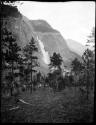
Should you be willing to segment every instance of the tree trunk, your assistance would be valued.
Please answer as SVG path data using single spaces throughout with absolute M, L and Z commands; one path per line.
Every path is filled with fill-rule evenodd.
M 77 78 L 77 73 L 75 71 L 75 82 L 74 80 L 75 88 L 75 93 L 76 95 L 76 90 Z
M 88 99 L 89 94 L 89 83 L 88 76 L 89 78 L 88 72 L 87 70 L 87 83 L 86 87 L 87 93 L 87 101 L 89 98 Z
M 13 76 L 13 60 L 12 62 L 12 78 Z
M 13 69 L 13 65 L 14 67 L 13 62 L 12 60 L 12 78 L 11 85 L 12 83 L 10 91 L 11 93 L 11 97 L 13 95 L 12 90 L 13 92 L 13 72 L 14 74 Z
M 13 88 L 11 86 L 10 91 L 11 97 L 13 95 L 12 90 L 13 92 Z
M 27 82 L 27 72 L 26 74 L 26 84 Z
M 56 84 L 56 91 L 58 91 L 58 83 L 57 79 L 55 80 Z
M 31 94 L 32 92 L 32 57 L 31 59 Z
M 87 66 L 87 83 L 86 87 L 87 91 L 87 100 L 89 100 L 89 96 L 90 90 L 89 91 L 90 87 L 90 69 L 89 65 L 89 61 L 88 59 Z
M 32 82 L 32 58 L 31 60 L 31 84 Z

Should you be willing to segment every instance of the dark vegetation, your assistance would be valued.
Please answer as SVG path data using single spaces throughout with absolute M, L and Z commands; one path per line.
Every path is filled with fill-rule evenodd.
M 42 122 L 49 123 L 53 123 L 80 122 L 93 122 L 94 99 L 94 94 L 95 72 L 95 51 L 93 50 L 87 49 L 82 56 L 82 62 L 80 62 L 76 57 L 72 62 L 71 69 L 68 73 L 67 71 L 63 72 L 62 70 L 62 66 L 61 66 L 63 62 L 62 58 L 59 53 L 54 52 L 52 57 L 50 57 L 51 62 L 49 65 L 50 72 L 45 76 L 40 72 L 36 71 L 35 67 L 39 66 L 38 61 L 38 57 L 34 56 L 34 52 L 38 50 L 35 44 L 35 39 L 32 37 L 31 41 L 25 46 L 21 48 L 17 45 L 15 36 L 9 31 L 7 30 L 6 25 L 1 27 L 2 34 L 1 39 L 1 50 L 2 58 L 1 87 L 1 118 L 2 122 L 13 122 L 11 123 L 20 122 L 27 122 L 38 123 Z M 88 40 L 88 43 L 92 42 L 94 45 L 94 38 L 95 38 L 94 34 L 95 30 L 93 30 L 91 35 Z M 27 102 L 31 104 L 31 105 L 26 104 L 19 101 L 21 100 L 18 99 L 22 99 Z M 19 105 L 19 109 L 9 110 L 9 109 L 13 107 Z
M 1 13 L 1 17 L 5 18 L 6 16 L 6 18 L 10 16 L 11 17 L 21 17 L 21 15 L 16 6 L 3 5 L 0 7 Z

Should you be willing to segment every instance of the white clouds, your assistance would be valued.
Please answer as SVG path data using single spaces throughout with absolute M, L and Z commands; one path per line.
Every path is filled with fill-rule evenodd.
M 95 26 L 95 2 L 78 2 L 59 2 L 55 3 L 45 2 L 31 2 L 25 1 L 23 5 L 20 7 L 19 8 L 20 12 L 24 15 L 30 19 L 43 19 L 47 21 L 51 26 L 61 32 L 61 33 L 64 37 L 65 38 L 70 38 L 77 41 L 83 43 L 81 44 L 85 44 L 85 40 L 90 32 L 91 32 L 92 27 Z

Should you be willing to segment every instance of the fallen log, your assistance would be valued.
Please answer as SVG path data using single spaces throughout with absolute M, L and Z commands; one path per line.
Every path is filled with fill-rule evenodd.
M 20 108 L 19 106 L 11 108 L 8 110 L 14 110 Z
M 29 103 L 24 101 L 23 99 L 19 99 L 19 101 L 25 104 L 31 105 L 33 105 Z
M 19 99 L 19 101 L 25 104 L 31 105 L 33 105 L 29 103 L 24 101 L 23 99 Z M 17 107 L 13 107 L 8 110 L 14 110 L 20 108 L 20 106 L 15 106 Z

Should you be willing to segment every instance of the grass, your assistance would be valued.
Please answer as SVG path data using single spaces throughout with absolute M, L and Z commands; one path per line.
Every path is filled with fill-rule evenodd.
M 53 91 L 48 88 L 40 88 L 32 93 L 31 95 L 30 92 L 23 92 L 21 93 L 19 98 L 21 98 L 25 101 L 32 104 L 33 105 L 28 105 L 21 102 L 18 102 L 18 105 L 21 107 L 18 109 L 10 111 L 8 110 L 11 106 L 9 105 L 15 105 L 14 102 L 14 98 L 11 98 L 9 102 L 9 100 L 3 100 L 1 104 L 2 108 L 1 112 L 1 116 L 2 122 L 6 122 L 17 123 L 19 122 L 24 123 L 28 122 L 35 123 L 63 123 L 86 122 L 92 122 L 93 120 L 94 101 L 92 95 L 90 95 L 90 100 L 88 101 L 87 102 L 84 98 L 83 100 L 83 104 L 80 98 L 80 93 L 77 87 L 77 91 L 74 90 L 74 87 L 70 88 L 65 88 L 62 92 L 58 92 L 54 93 Z

